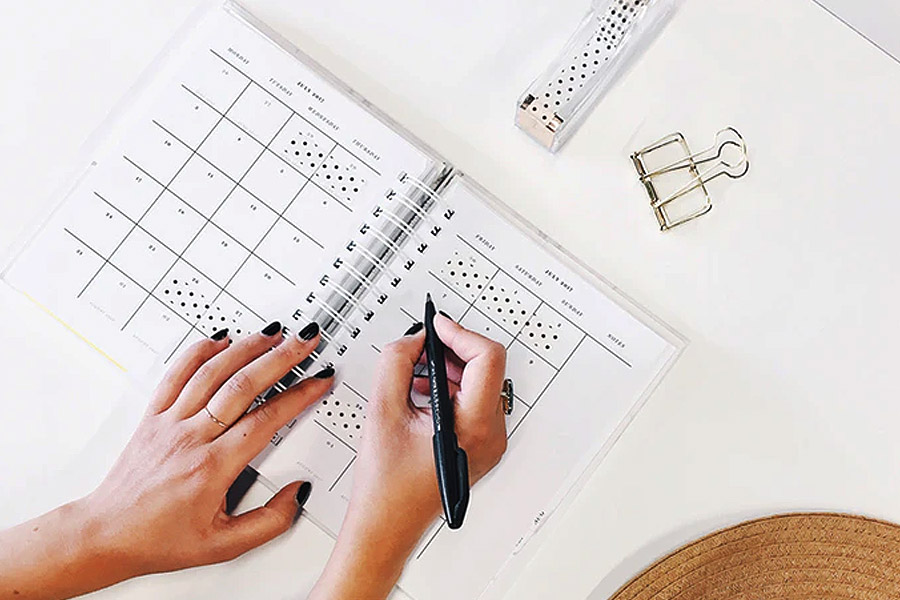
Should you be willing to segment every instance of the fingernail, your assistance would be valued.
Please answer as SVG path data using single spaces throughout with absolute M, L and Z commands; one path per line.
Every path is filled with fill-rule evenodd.
M 210 338 L 214 341 L 220 341 L 227 337 L 229 331 L 228 327 L 215 332 Z
M 281 331 L 281 323 L 278 321 L 274 321 L 265 327 L 261 332 L 264 335 L 270 337 Z
M 319 379 L 327 379 L 332 377 L 336 373 L 333 367 L 329 366 L 321 370 L 312 377 Z
M 298 332 L 298 336 L 301 340 L 308 341 L 313 339 L 318 334 L 320 329 L 318 324 L 315 322 L 311 322 Z
M 448 319 L 449 319 L 452 321 L 454 320 L 450 315 L 442 310 L 440 310 L 439 313 Z
M 303 508 L 309 497 L 311 493 L 312 487 L 311 483 L 307 481 L 302 483 L 297 492 L 295 499 L 298 506 L 298 513 Z
M 417 322 L 412 325 L 404 334 L 406 336 L 411 336 L 417 334 L 424 326 L 422 322 Z

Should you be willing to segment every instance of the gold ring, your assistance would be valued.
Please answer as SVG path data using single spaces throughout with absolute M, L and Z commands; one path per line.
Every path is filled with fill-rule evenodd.
M 213 413 L 209 410 L 208 405 L 204 406 L 204 410 L 209 418 L 223 429 L 228 429 L 229 425 L 222 421 L 212 414 Z
M 506 378 L 503 382 L 502 388 L 500 396 L 501 398 L 503 411 L 506 416 L 508 416 L 512 414 L 514 402 L 514 387 L 512 379 Z

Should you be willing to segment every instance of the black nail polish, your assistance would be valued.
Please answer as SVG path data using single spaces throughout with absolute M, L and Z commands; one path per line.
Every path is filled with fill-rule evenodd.
M 229 331 L 228 327 L 215 332 L 210 338 L 214 341 L 220 341 L 227 337 Z
M 320 329 L 318 324 L 315 322 L 311 322 L 298 332 L 298 336 L 301 340 L 308 341 L 313 339 L 318 334 Z
M 334 376 L 335 372 L 334 368 L 329 366 L 321 370 L 312 377 L 320 379 L 327 379 Z
M 411 336 L 416 334 L 421 331 L 424 326 L 423 322 L 417 322 L 410 327 L 404 334 L 406 336 Z
M 447 318 L 451 320 L 451 321 L 454 320 L 449 314 L 442 310 L 440 310 L 439 313 L 440 314 Z
M 266 336 L 273 336 L 277 333 L 280 332 L 282 327 L 280 322 L 274 321 L 268 325 L 263 329 L 261 333 Z
M 296 495 L 295 499 L 298 506 L 298 512 L 302 509 L 311 494 L 312 486 L 310 482 L 303 482 L 299 488 Z

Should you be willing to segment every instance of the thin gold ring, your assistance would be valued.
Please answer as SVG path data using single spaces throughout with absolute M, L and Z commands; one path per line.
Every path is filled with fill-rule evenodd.
M 204 406 L 204 410 L 209 418 L 223 429 L 228 429 L 229 425 L 219 419 L 214 415 L 212 413 L 209 409 L 208 406 Z

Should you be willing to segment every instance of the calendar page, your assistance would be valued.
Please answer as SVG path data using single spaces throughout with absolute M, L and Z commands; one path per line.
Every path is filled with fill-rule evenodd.
M 236 338 L 264 327 L 282 309 L 302 299 L 322 270 L 322 262 L 335 256 L 363 215 L 401 173 L 424 174 L 436 161 L 313 70 L 226 10 L 218 9 L 203 19 L 185 45 L 175 50 L 111 136 L 87 172 L 5 276 L 11 284 L 23 290 L 128 371 L 141 372 L 165 362 L 190 343 L 228 326 Z
M 502 343 L 507 349 L 507 374 L 516 382 L 513 409 L 506 422 L 510 448 L 499 466 L 474 488 L 464 528 L 453 532 L 438 518 L 411 557 L 400 584 L 413 598 L 459 599 L 483 596 L 504 566 L 508 568 L 588 470 L 607 451 L 684 347 L 680 338 L 552 244 L 479 187 L 237 7 L 227 2 L 203 15 L 186 39 L 172 48 L 91 158 L 89 168 L 4 276 L 124 368 L 136 373 L 157 373 L 186 345 L 226 327 L 238 339 L 277 319 L 293 328 L 319 320 L 324 342 L 301 372 L 335 364 L 335 386 L 322 400 L 275 435 L 267 449 L 253 461 L 261 483 L 273 490 L 301 478 L 314 484 L 303 515 L 335 537 L 347 509 L 360 439 L 365 430 L 369 391 L 382 347 L 421 319 L 425 294 L 464 326 Z

